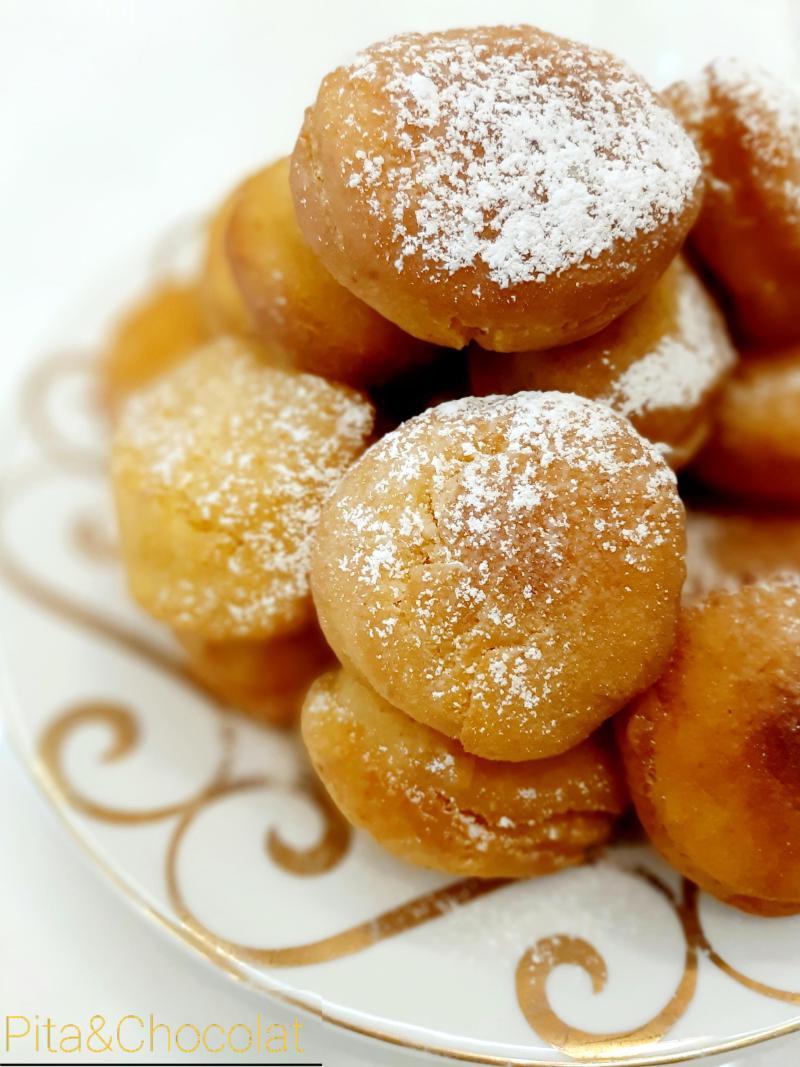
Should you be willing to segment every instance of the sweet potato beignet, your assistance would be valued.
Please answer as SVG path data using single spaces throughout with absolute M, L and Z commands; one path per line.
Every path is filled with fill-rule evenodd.
M 554 755 L 575 745 L 655 679 L 670 654 L 684 574 L 684 516 L 673 474 L 654 449 L 622 418 L 603 405 L 570 394 L 521 393 L 510 397 L 464 398 L 428 410 L 380 440 L 348 471 L 323 508 L 312 554 L 312 590 L 324 634 L 341 661 L 366 680 L 383 698 L 413 717 L 461 741 L 466 751 L 492 759 L 517 761 Z
M 665 97 L 696 142 L 709 180 L 701 212 L 690 239 L 696 253 L 719 282 L 729 300 L 731 316 L 740 335 L 750 343 L 771 344 L 800 340 L 800 181 L 800 100 L 770 75 L 737 60 L 717 60 L 706 68 L 697 82 L 679 83 L 667 89 Z
M 433 358 L 434 348 L 400 330 L 338 283 L 323 266 L 304 240 L 297 223 L 289 185 L 289 159 L 282 159 L 249 178 L 241 188 L 231 212 L 226 238 L 228 254 L 237 280 L 260 336 L 280 350 L 285 364 L 354 385 L 373 385 L 383 383 L 412 367 Z
M 483 395 L 531 390 L 553 390 L 571 392 L 608 403 L 614 410 L 627 417 L 644 437 L 662 446 L 666 459 L 675 470 L 686 464 L 702 444 L 710 428 L 710 414 L 717 391 L 737 360 L 722 315 L 694 273 L 681 258 L 676 259 L 646 297 L 600 332 L 570 345 L 544 351 L 497 355 L 473 347 L 470 356 L 470 378 L 474 394 Z
M 204 313 L 211 332 L 216 335 L 222 334 L 245 335 L 254 333 L 254 324 L 230 265 L 226 245 L 229 222 L 242 191 L 242 185 L 238 185 L 225 199 L 209 221 L 207 228 L 205 253 L 200 276 L 199 291 Z
M 344 669 L 325 674 L 311 688 L 302 711 L 302 733 L 312 761 L 322 781 L 348 820 L 374 837 L 383 846 L 406 861 L 454 874 L 484 877 L 526 877 L 580 862 L 587 850 L 608 840 L 615 820 L 628 803 L 620 766 L 609 740 L 592 737 L 566 753 L 548 759 L 511 764 L 486 760 L 467 754 L 458 743 L 398 711 Z
M 196 283 L 169 281 L 157 286 L 129 309 L 118 322 L 102 355 L 99 370 L 101 392 L 112 413 L 116 412 L 128 394 L 155 378 L 187 356 L 211 336 L 203 312 Z
M 748 911 L 766 915 L 800 912 L 800 581 L 788 578 L 746 586 L 735 592 L 711 594 L 704 603 L 682 614 L 677 643 L 668 669 L 651 690 L 636 700 L 620 724 L 619 735 L 627 776 L 636 809 L 651 840 L 673 866 L 715 896 Z
M 689 136 L 630 68 L 608 54 L 527 26 L 459 29 L 441 33 L 400 35 L 366 49 L 350 66 L 338 68 L 323 80 L 315 104 L 309 108 L 292 159 L 291 181 L 300 229 L 336 280 L 409 333 L 436 344 L 458 349 L 472 340 L 491 350 L 516 351 L 562 344 L 598 331 L 648 291 L 674 256 L 699 210 L 701 163 Z
M 266 366 L 247 342 L 225 337 L 207 345 L 156 383 L 132 397 L 122 414 L 113 440 L 111 469 L 125 566 L 132 595 L 149 613 L 178 630 L 212 641 L 270 639 L 307 625 L 313 620 L 308 574 L 310 544 L 323 498 L 365 445 L 373 425 L 373 407 L 360 393 L 313 376 L 293 373 Z
M 794 506 L 800 505 L 800 344 L 790 348 L 766 353 L 743 360 L 733 377 L 723 387 L 711 436 L 697 458 L 693 469 L 703 482 L 733 497 Z
M 190 670 L 203 686 L 217 696 L 222 702 L 259 720 L 277 726 L 291 725 L 298 718 L 307 689 L 323 670 L 333 665 L 335 658 L 315 624 L 298 632 L 264 641 L 209 641 L 192 634 L 176 634 L 187 653 Z

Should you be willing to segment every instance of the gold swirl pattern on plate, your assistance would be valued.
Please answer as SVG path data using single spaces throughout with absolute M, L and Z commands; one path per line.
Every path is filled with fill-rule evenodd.
M 178 872 L 178 861 L 181 844 L 194 821 L 209 804 L 235 793 L 252 790 L 276 788 L 273 782 L 261 775 L 221 784 L 184 811 L 169 842 L 166 865 L 168 894 L 173 908 L 180 920 L 198 941 L 220 953 L 263 966 L 282 967 L 297 967 L 331 961 L 360 952 L 380 942 L 422 925 L 507 884 L 501 880 L 464 879 L 419 896 L 328 937 L 302 944 L 277 948 L 245 945 L 223 938 L 209 930 L 191 911 L 181 890 Z M 319 789 L 300 785 L 293 790 L 308 799 L 315 807 L 322 820 L 323 830 L 317 845 L 301 854 L 297 852 L 287 865 L 286 845 L 282 843 L 279 866 L 288 873 L 302 876 L 327 872 L 343 860 L 348 848 L 350 831 L 330 802 L 322 800 Z M 331 828 L 338 823 L 343 824 L 335 852 L 331 850 Z M 326 855 L 326 866 L 322 865 L 319 856 Z
M 351 829 L 326 792 L 315 782 L 308 782 L 308 792 L 323 820 L 324 831 L 318 842 L 309 848 L 301 849 L 286 843 L 274 827 L 269 830 L 265 844 L 267 854 L 280 869 L 302 877 L 315 876 L 332 870 L 342 860 L 349 849 L 351 841 Z
M 114 702 L 86 702 L 70 709 L 53 719 L 40 737 L 38 749 L 39 755 L 53 785 L 65 802 L 84 815 L 107 822 L 131 825 L 157 821 L 178 815 L 200 797 L 206 795 L 216 782 L 224 779 L 230 759 L 231 737 L 227 722 L 223 719 L 220 724 L 220 758 L 211 782 L 186 801 L 149 809 L 134 810 L 111 808 L 87 797 L 72 784 L 65 770 L 64 749 L 74 733 L 87 725 L 102 725 L 111 732 L 111 742 L 101 757 L 103 762 L 115 761 L 130 753 L 138 745 L 140 733 L 137 719 L 129 709 Z
M 6 479 L 0 487 L 0 577 L 20 596 L 38 606 L 41 610 L 85 631 L 106 640 L 185 684 L 198 688 L 181 659 L 161 647 L 46 583 L 25 569 L 14 557 L 8 546 L 5 534 L 5 517 L 17 493 L 28 490 L 36 482 L 58 476 L 46 468 L 26 468 L 13 478 Z
M 699 893 L 697 887 L 688 880 L 684 880 L 684 896 L 688 916 L 691 926 L 692 938 L 698 949 L 704 953 L 713 965 L 739 984 L 763 996 L 788 1003 L 800 1005 L 800 992 L 793 992 L 766 984 L 745 975 L 725 960 L 711 945 L 702 926 L 699 914 Z
M 44 582 L 17 561 L 8 546 L 4 528 L 5 516 L 18 493 L 29 489 L 38 482 L 57 477 L 59 473 L 45 467 L 26 467 L 12 478 L 7 478 L 0 486 L 0 578 L 20 596 L 38 606 L 42 611 L 113 644 L 200 695 L 217 711 L 224 712 L 228 710 L 190 669 L 182 657 Z M 92 562 L 107 563 L 98 552 L 88 549 L 87 558 Z M 76 519 L 71 524 L 74 531 Z
M 76 732 L 88 725 L 104 725 L 112 738 L 101 759 L 113 762 L 131 753 L 141 739 L 138 723 L 130 709 L 109 701 L 86 702 L 53 718 L 40 737 L 38 772 L 47 791 L 58 802 L 85 816 L 123 826 L 169 819 L 176 820 L 164 857 L 168 896 L 177 920 L 153 913 L 160 921 L 228 972 L 242 978 L 237 962 L 276 967 L 298 967 L 340 959 L 407 932 L 502 888 L 507 882 L 465 879 L 421 895 L 319 941 L 279 948 L 242 945 L 217 936 L 194 917 L 183 896 L 177 870 L 181 843 L 194 820 L 210 805 L 237 792 L 276 789 L 293 791 L 312 804 L 322 820 L 319 838 L 312 846 L 300 850 L 284 840 L 275 826 L 265 836 L 265 854 L 280 870 L 298 877 L 314 877 L 334 870 L 348 854 L 352 831 L 318 785 L 312 781 L 282 786 L 261 775 L 237 779 L 230 777 L 231 734 L 225 710 L 201 689 L 220 717 L 221 758 L 212 778 L 184 801 L 143 810 L 114 809 L 90 799 L 71 781 L 65 770 L 64 749 Z M 697 888 L 684 881 L 680 900 L 651 873 L 637 868 L 626 873 L 646 880 L 665 896 L 678 917 L 685 939 L 683 973 L 669 1002 L 649 1022 L 628 1031 L 594 1033 L 568 1026 L 552 1009 L 547 994 L 547 978 L 559 965 L 577 965 L 590 977 L 595 994 L 602 991 L 608 979 L 606 962 L 588 941 L 562 933 L 541 939 L 520 958 L 515 975 L 516 996 L 522 1014 L 535 1033 L 576 1060 L 625 1064 L 681 1062 L 699 1055 L 740 1048 L 799 1027 L 790 1022 L 772 1031 L 689 1052 L 636 1055 L 662 1040 L 685 1012 L 697 990 L 699 952 L 733 980 L 760 995 L 800 1005 L 800 995 L 752 980 L 726 962 L 710 945 L 699 920 Z M 181 660 L 90 608 L 74 601 L 19 567 L 0 540 L 0 575 L 16 592 L 45 611 L 113 644 L 196 691 L 198 687 Z M 73 374 L 92 375 L 92 361 L 79 355 L 51 359 L 34 370 L 23 390 L 23 416 L 43 452 L 57 467 L 101 475 L 105 457 L 67 438 L 52 419 L 48 404 L 53 388 Z M 336 1025 L 398 1045 L 475 1062 L 501 1063 L 497 1057 L 420 1045 L 381 1032 L 330 1019 Z M 72 531 L 86 557 L 106 563 L 111 556 L 111 545 L 80 516 Z M 319 1014 L 319 1006 L 286 995 L 285 1000 Z M 553 856 L 543 856 L 541 874 L 554 870 Z
M 640 876 L 661 893 L 676 912 L 685 938 L 685 955 L 682 975 L 670 1000 L 658 1014 L 641 1026 L 634 1029 L 603 1034 L 595 1033 L 568 1026 L 551 1008 L 547 993 L 547 979 L 554 969 L 563 965 L 579 966 L 590 977 L 594 994 L 602 992 L 607 982 L 607 968 L 603 958 L 592 945 L 583 939 L 561 934 L 541 939 L 523 955 L 516 968 L 516 987 L 518 1003 L 528 1023 L 540 1036 L 576 1059 L 591 1058 L 595 1060 L 616 1056 L 625 1048 L 658 1042 L 684 1014 L 694 995 L 697 982 L 697 952 L 685 889 L 681 901 L 677 902 L 670 888 L 650 872 L 637 868 L 629 873 Z
M 77 352 L 68 354 L 58 353 L 34 366 L 22 386 L 20 400 L 23 420 L 42 452 L 55 463 L 62 467 L 102 475 L 106 468 L 106 457 L 103 451 L 70 439 L 53 418 L 50 406 L 56 388 L 70 378 L 82 378 L 86 386 L 84 401 L 87 416 L 99 418 L 101 405 L 95 370 L 96 360 L 87 354 Z

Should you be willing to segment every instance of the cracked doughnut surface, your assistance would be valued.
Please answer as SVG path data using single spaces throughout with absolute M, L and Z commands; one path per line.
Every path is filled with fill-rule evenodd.
M 279 370 L 262 362 L 258 350 L 241 339 L 221 338 L 200 349 L 176 369 L 130 399 L 121 416 L 112 445 L 111 467 L 124 561 L 132 594 L 145 610 L 178 630 L 213 640 L 272 638 L 309 624 L 313 618 L 308 575 L 310 544 L 323 498 L 365 446 L 373 426 L 373 407 L 360 393 L 317 377 Z
M 456 739 L 470 752 L 492 759 L 515 761 L 554 755 L 578 743 L 656 677 L 670 653 L 684 573 L 684 515 L 673 474 L 654 449 L 622 418 L 603 405 L 576 396 L 557 393 L 522 393 L 509 397 L 465 398 L 431 408 L 380 440 L 348 471 L 322 510 L 312 556 L 312 589 L 322 628 L 339 659 L 394 706 Z
M 607 737 L 594 736 L 563 754 L 549 759 L 508 764 L 483 759 L 466 753 L 460 744 L 398 711 L 345 669 L 325 674 L 312 685 L 302 711 L 302 732 L 312 763 L 338 807 L 353 824 L 371 834 L 381 845 L 408 862 L 459 875 L 485 877 L 527 877 L 581 862 L 587 850 L 609 839 L 615 820 L 627 805 L 627 795 L 615 752 Z
M 744 910 L 764 915 L 800 913 L 800 582 L 797 577 L 777 578 L 725 593 L 715 593 L 682 616 L 670 665 L 652 689 L 637 699 L 620 722 L 618 732 L 631 794 L 640 818 L 654 845 L 677 870 L 717 897 Z
M 366 49 L 348 66 L 336 69 L 323 80 L 315 104 L 309 108 L 292 157 L 292 187 L 300 230 L 323 263 L 339 282 L 414 337 L 458 349 L 471 340 L 494 351 L 516 351 L 553 346 L 595 333 L 645 294 L 670 262 L 697 214 L 701 187 L 701 163 L 688 135 L 638 76 L 612 55 L 527 26 L 459 28 L 443 33 L 400 35 Z

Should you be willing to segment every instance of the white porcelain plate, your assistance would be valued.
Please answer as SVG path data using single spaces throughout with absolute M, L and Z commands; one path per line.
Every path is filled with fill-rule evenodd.
M 694 892 L 642 845 L 618 845 L 593 865 L 534 881 L 510 884 L 455 881 L 399 863 L 343 824 L 312 785 L 300 746 L 291 735 L 259 728 L 217 706 L 189 682 L 170 639 L 134 608 L 124 591 L 104 473 L 104 425 L 94 400 L 90 352 L 108 315 L 153 267 L 143 261 L 128 264 L 117 287 L 111 279 L 57 335 L 61 353 L 34 367 L 19 397 L 19 414 L 5 465 L 0 523 L 0 614 L 5 650 L 5 700 L 18 750 L 67 828 L 126 897 L 223 970 L 342 1026 L 390 1042 L 482 1063 L 564 1063 L 567 1057 L 617 1063 L 664 1063 L 743 1046 L 800 1028 L 800 917 L 768 920 L 744 916 Z

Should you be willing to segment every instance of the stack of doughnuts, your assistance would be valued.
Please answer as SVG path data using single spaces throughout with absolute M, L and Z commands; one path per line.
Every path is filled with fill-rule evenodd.
M 298 722 L 313 767 L 343 815 L 400 858 L 438 870 L 477 877 L 526 877 L 579 862 L 609 839 L 631 798 L 650 839 L 679 870 L 725 901 L 766 915 L 800 911 L 800 882 L 781 862 L 763 860 L 776 833 L 796 868 L 800 855 L 796 770 L 800 763 L 800 520 L 763 509 L 800 507 L 800 111 L 786 90 L 738 63 L 722 62 L 660 96 L 614 55 L 524 25 L 402 35 L 372 46 L 324 78 L 290 157 L 270 164 L 238 185 L 211 219 L 200 277 L 160 285 L 117 329 L 101 366 L 113 420 L 112 475 L 129 586 L 139 605 L 173 630 L 195 679 L 224 703 L 276 725 Z

